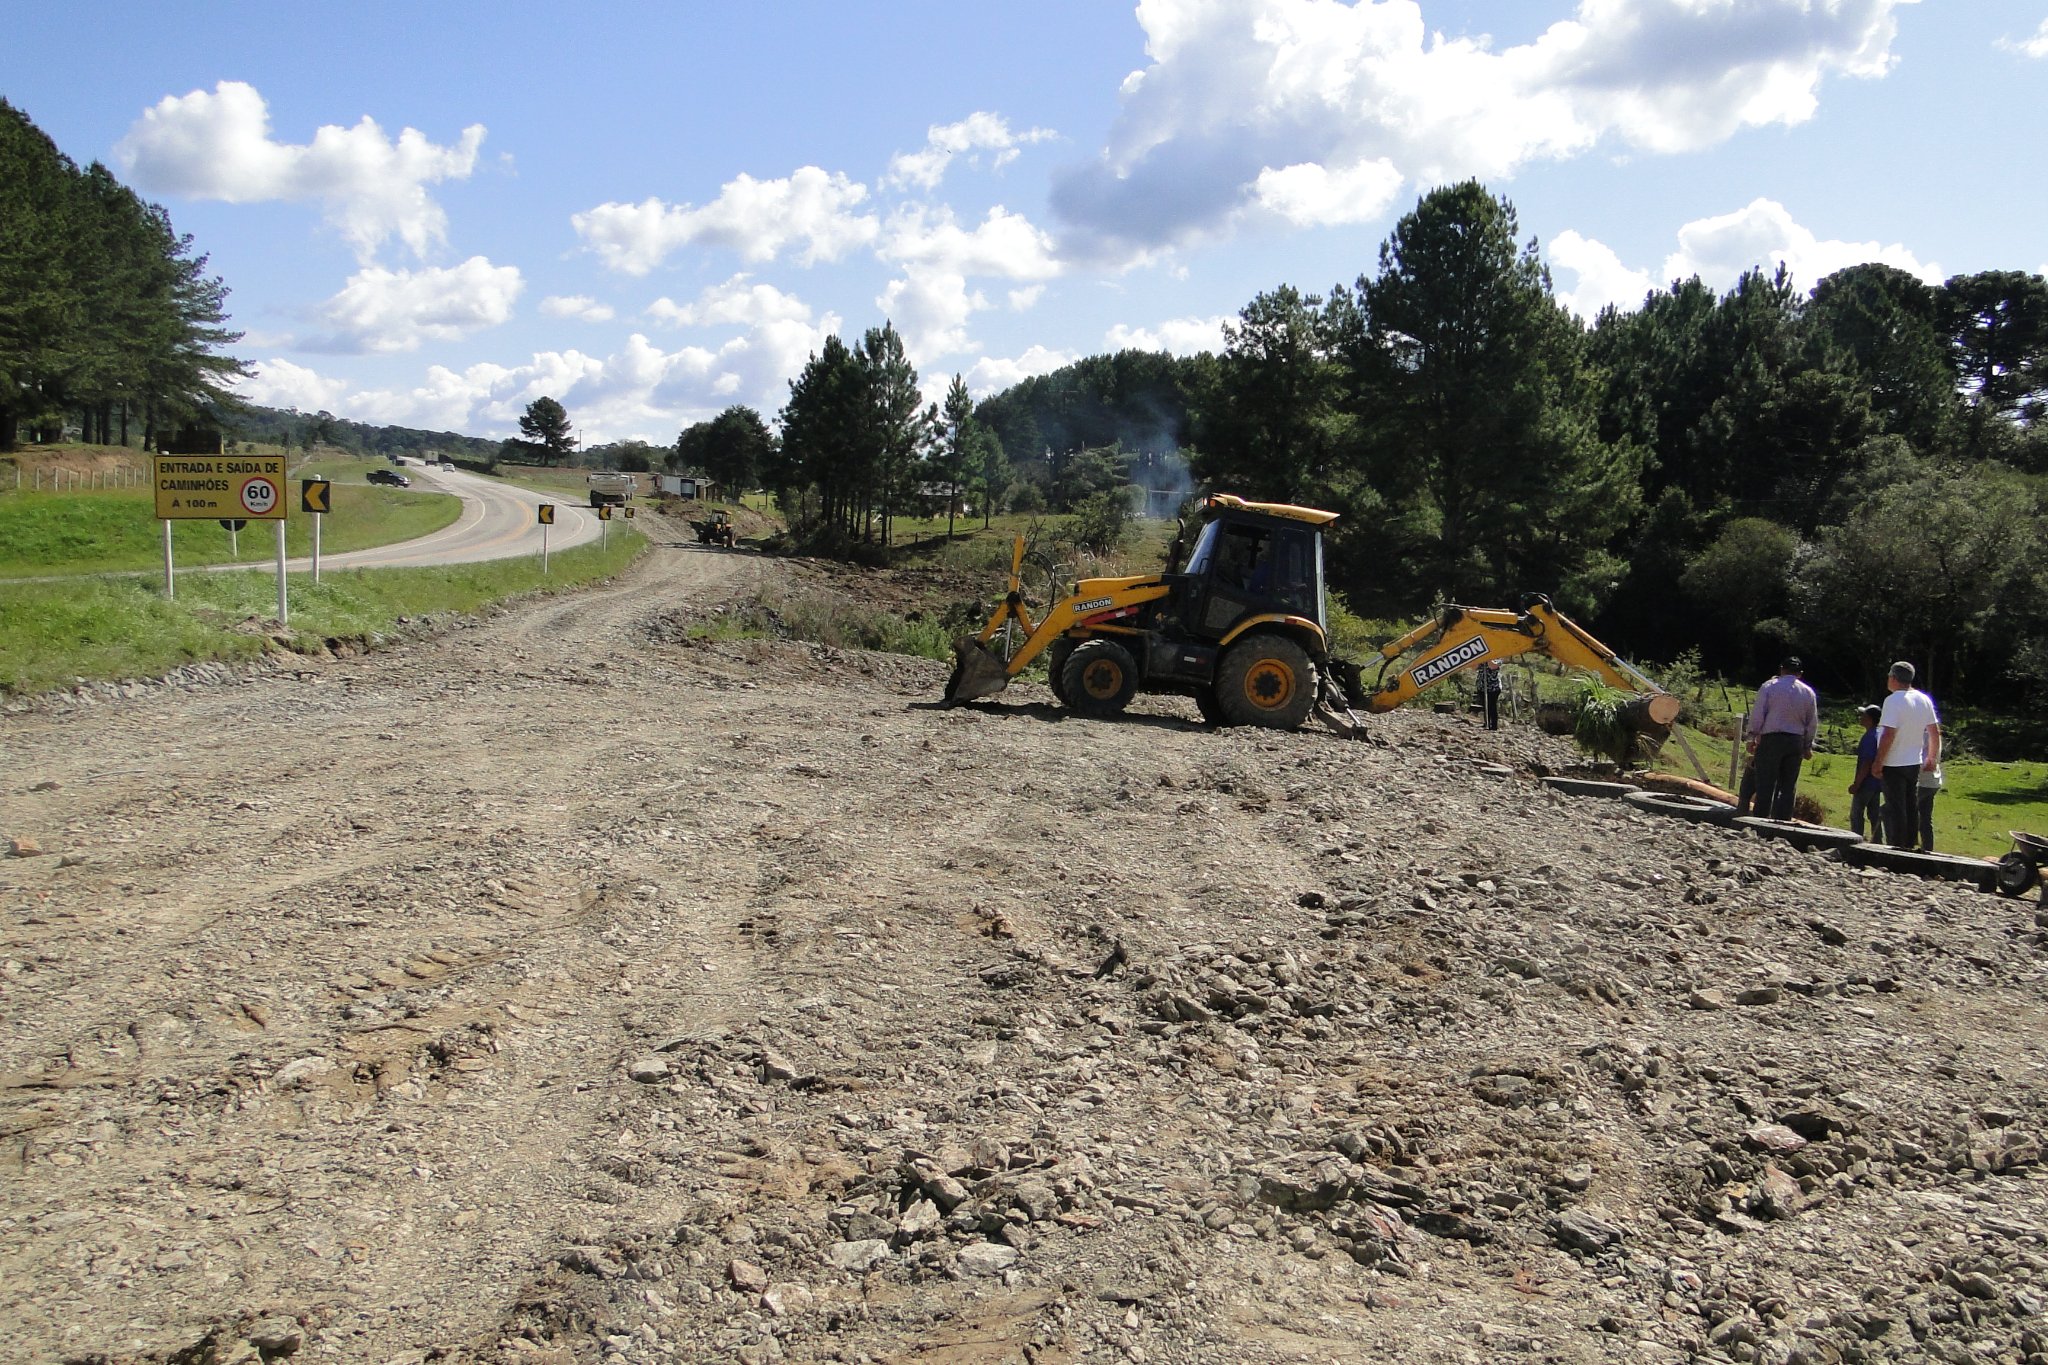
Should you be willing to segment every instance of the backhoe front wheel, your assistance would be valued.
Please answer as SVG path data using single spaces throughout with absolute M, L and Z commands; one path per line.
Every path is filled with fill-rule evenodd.
M 1097 717 L 1111 716 L 1123 710 L 1137 688 L 1138 677 L 1135 659 L 1125 648 L 1111 640 L 1091 639 L 1078 644 L 1060 669 L 1061 687 L 1065 702 L 1079 714 Z
M 1065 666 L 1076 647 L 1075 641 L 1065 638 L 1055 639 L 1048 648 L 1047 655 L 1048 684 L 1056 699 L 1063 705 L 1071 705 L 1065 678 Z
M 1307 653 L 1293 640 L 1278 634 L 1259 634 L 1239 640 L 1224 655 L 1217 674 L 1216 695 L 1218 708 L 1230 723 L 1277 729 L 1295 729 L 1309 716 L 1315 701 L 1315 677 Z

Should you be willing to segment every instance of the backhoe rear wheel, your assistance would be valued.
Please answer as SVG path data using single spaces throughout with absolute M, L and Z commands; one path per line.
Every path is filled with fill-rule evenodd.
M 1135 658 L 1120 645 L 1108 639 L 1090 639 L 1076 646 L 1060 670 L 1066 703 L 1079 714 L 1098 717 L 1111 716 L 1123 710 L 1137 689 L 1138 675 Z
M 1218 669 L 1216 687 L 1218 707 L 1228 722 L 1277 729 L 1295 729 L 1309 716 L 1315 701 L 1315 678 L 1309 658 L 1300 645 L 1283 635 L 1263 633 L 1241 639 L 1226 652 Z

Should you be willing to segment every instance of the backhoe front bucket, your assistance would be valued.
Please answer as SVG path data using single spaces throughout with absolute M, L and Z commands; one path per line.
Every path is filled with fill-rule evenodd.
M 1006 663 L 984 644 L 970 637 L 959 637 L 953 643 L 955 665 L 945 691 L 944 701 L 949 706 L 996 694 L 1006 688 L 1010 678 Z

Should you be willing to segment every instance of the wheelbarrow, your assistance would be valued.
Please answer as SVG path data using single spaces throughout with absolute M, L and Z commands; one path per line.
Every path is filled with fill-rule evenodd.
M 1998 891 L 2009 896 L 2020 896 L 2044 880 L 2044 869 L 2048 869 L 2048 838 L 2017 831 L 2010 831 L 2015 849 L 1998 860 L 1995 882 Z

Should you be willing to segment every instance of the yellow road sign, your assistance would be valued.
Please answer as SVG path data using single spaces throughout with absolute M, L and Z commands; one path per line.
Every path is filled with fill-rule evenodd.
M 632 519 L 636 516 L 635 508 L 630 505 L 628 505 L 623 508 L 624 515 L 626 519 Z
M 312 514 L 325 514 L 330 511 L 331 481 L 322 479 L 307 479 L 302 481 L 302 511 Z
M 539 525 L 552 525 L 554 521 L 555 505 L 543 503 L 538 505 L 537 509 Z
M 160 519 L 245 518 L 283 521 L 289 516 L 284 493 L 286 462 L 282 455 L 157 455 L 153 463 L 156 516 Z
M 609 521 L 612 517 L 612 507 L 608 504 L 603 504 L 598 506 L 595 510 L 600 520 Z

